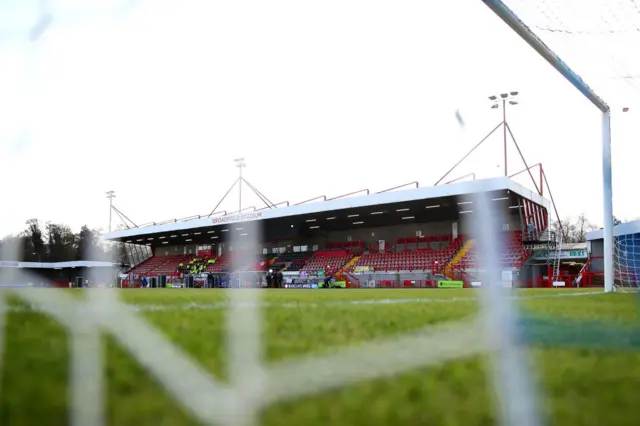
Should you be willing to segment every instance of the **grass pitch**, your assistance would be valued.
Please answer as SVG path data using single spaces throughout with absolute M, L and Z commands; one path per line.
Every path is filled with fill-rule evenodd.
M 532 374 L 541 392 L 541 403 L 548 424 L 564 425 L 611 426 L 637 425 L 640 417 L 640 350 L 635 330 L 640 322 L 638 301 L 635 295 L 614 294 L 562 297 L 576 290 L 514 290 L 524 312 L 548 323 L 530 336 L 528 347 L 536 364 Z M 267 359 L 283 361 L 307 354 L 321 353 L 357 342 L 372 341 L 475 315 L 478 309 L 475 290 L 271 290 L 265 291 L 264 326 Z M 267 408 L 261 416 L 265 425 L 319 426 L 330 425 L 441 425 L 496 425 L 496 401 L 490 382 L 487 356 L 479 356 L 448 363 L 432 368 L 415 370 L 390 378 L 363 382 L 330 392 L 297 398 Z M 8 315 L 0 401 L 0 424 L 15 426 L 68 424 L 67 374 L 68 341 L 63 327 L 41 313 L 23 309 L 11 309 Z M 123 290 L 120 294 L 125 301 L 140 308 L 140 314 L 217 377 L 225 378 L 225 310 L 226 290 L 149 289 L 145 290 Z M 197 425 L 130 356 L 107 336 L 107 405 L 108 425 Z M 84 297 L 84 291 L 72 291 L 73 296 Z M 12 306 L 21 306 L 21 301 L 11 299 Z M 629 328 L 630 333 L 615 334 Z

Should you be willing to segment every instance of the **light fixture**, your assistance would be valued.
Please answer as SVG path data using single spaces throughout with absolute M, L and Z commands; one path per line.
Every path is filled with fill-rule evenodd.
M 207 234 L 215 233 L 215 231 L 208 231 Z
M 126 243 L 130 243 L 133 241 L 131 240 L 127 240 Z
M 403 208 L 401 209 L 397 209 L 396 212 L 401 212 L 408 211 L 411 209 L 407 208 Z
M 380 211 L 381 212 L 375 212 L 369 213 L 372 215 L 379 215 L 384 213 Z
M 439 206 L 441 205 L 432 205 L 430 206 L 426 206 L 426 209 L 437 208 L 441 207 Z
M 500 198 L 493 198 L 492 201 L 498 201 L 507 200 L 510 198 L 508 197 L 502 197 Z
M 456 204 L 460 205 L 464 205 L 471 204 L 474 202 L 470 201 L 467 201 L 463 202 L 459 202 Z
M 337 217 L 333 216 L 335 217 L 329 217 L 325 219 L 327 220 L 333 220 Z
M 140 242 L 142 241 L 142 239 L 138 239 L 135 241 Z
M 498 104 L 494 104 L 490 107 L 493 109 L 495 109 L 499 108 L 499 105 Z
M 293 228 L 294 228 L 294 227 L 293 223 L 290 227 Z
M 154 240 L 154 239 L 155 238 L 152 237 L 148 238 L 149 241 Z
M 320 227 L 318 226 L 311 226 L 310 229 L 317 229 Z
M 169 242 L 168 241 L 164 241 L 164 242 L 161 243 L 163 244 L 168 244 Z
M 315 219 L 310 219 L 306 220 L 306 222 L 314 222 L 317 220 Z
M 357 217 L 360 215 L 358 214 L 354 214 L 346 216 L 349 218 Z
M 161 237 L 158 238 L 160 239 L 165 239 L 166 237 L 165 236 L 161 236 Z
M 199 235 L 202 233 L 200 232 L 195 232 L 194 235 Z
M 184 241 L 188 242 L 192 241 L 192 239 L 187 239 Z
M 499 95 L 502 97 L 500 98 L 505 99 L 509 96 L 508 93 L 503 93 Z
M 494 101 L 498 98 L 494 95 L 490 96 L 489 95 L 489 99 L 492 101 Z
M 176 235 L 170 235 L 170 238 L 174 238 L 178 236 Z
M 245 233 L 241 233 L 240 236 L 246 236 L 249 234 Z
M 236 228 L 236 231 L 239 231 L 245 229 L 241 227 L 240 228 Z
M 190 235 L 187 233 L 185 234 L 181 234 L 181 236 L 186 236 Z
M 471 213 L 474 211 L 470 210 L 465 210 L 467 211 L 461 211 L 458 213 L 462 214 Z
M 219 237 L 217 236 L 212 236 L 211 239 L 216 239 Z
M 520 208 L 520 206 L 509 206 L 509 209 L 516 209 Z
M 228 229 L 222 229 L 221 232 L 228 232 Z
M 402 217 L 403 220 L 414 219 L 414 216 L 408 216 L 406 217 Z
M 353 222 L 353 225 L 357 225 L 365 223 L 363 221 L 359 221 L 357 222 Z

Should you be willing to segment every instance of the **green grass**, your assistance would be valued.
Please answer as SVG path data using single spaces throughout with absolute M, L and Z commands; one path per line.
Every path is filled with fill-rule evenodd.
M 541 391 L 541 404 L 549 425 L 637 425 L 640 417 L 640 351 L 637 331 L 639 306 L 636 296 L 616 294 L 583 297 L 535 298 L 574 291 L 565 290 L 519 290 L 517 296 L 533 298 L 517 301 L 529 318 L 524 326 L 529 342 L 528 350 L 535 362 L 534 377 Z M 274 290 L 265 292 L 264 325 L 267 359 L 280 361 L 308 354 L 319 354 L 357 342 L 372 341 L 471 316 L 478 311 L 474 290 Z M 496 423 L 495 397 L 490 382 L 487 356 L 459 360 L 433 368 L 414 370 L 395 377 L 365 382 L 315 396 L 298 398 L 267 408 L 263 414 L 263 424 L 301 426 L 356 425 L 491 425 Z M 9 312 L 0 400 L 0 425 L 63 425 L 68 423 L 66 395 L 68 343 L 64 329 L 48 317 L 35 311 L 16 310 Z M 225 378 L 225 310 L 217 305 L 226 302 L 229 293 L 224 290 L 151 290 L 123 290 L 121 294 L 125 302 L 148 308 L 173 305 L 177 309 L 141 311 L 141 315 L 217 377 Z M 196 424 L 113 339 L 107 336 L 108 423 L 112 425 L 183 425 Z M 343 302 L 396 298 L 404 303 L 360 304 Z M 206 305 L 211 309 L 179 309 L 193 304 Z M 423 303 L 408 301 L 426 298 L 442 300 Z M 71 291 L 77 298 L 86 295 L 81 291 Z M 12 299 L 11 305 L 22 305 L 20 301 Z

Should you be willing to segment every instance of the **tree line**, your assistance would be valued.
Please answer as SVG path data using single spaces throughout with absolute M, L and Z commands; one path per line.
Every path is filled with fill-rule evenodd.
M 82 226 L 79 232 L 73 232 L 70 226 L 48 222 L 43 226 L 38 219 L 31 219 L 25 222 L 26 228 L 17 234 L 8 236 L 0 240 L 0 254 L 4 245 L 17 245 L 18 249 L 12 251 L 11 258 L 4 258 L 0 260 L 32 262 L 61 262 L 81 260 L 111 260 L 119 258 L 121 249 L 118 245 L 104 245 L 100 243 L 100 232 L 87 226 Z
M 569 217 L 564 219 L 560 223 L 557 221 L 552 221 L 551 226 L 551 230 L 558 234 L 562 233 L 562 239 L 563 243 L 579 243 L 587 241 L 587 233 L 596 230 L 600 228 L 589 220 L 584 213 L 574 218 Z M 614 216 L 614 226 L 624 222 Z

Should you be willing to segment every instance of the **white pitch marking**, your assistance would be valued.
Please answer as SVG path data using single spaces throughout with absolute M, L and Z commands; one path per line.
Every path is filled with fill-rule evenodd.
M 249 302 L 245 299 L 237 303 L 236 307 L 245 309 L 257 307 L 270 308 L 314 308 L 375 305 L 446 303 L 473 302 L 480 302 L 478 297 L 443 297 L 441 298 L 412 298 L 345 300 L 321 302 Z M 193 302 L 182 304 L 157 305 L 153 304 L 128 304 L 124 302 L 117 309 L 128 309 L 134 312 L 174 311 L 178 310 L 215 311 L 231 308 L 232 302 L 206 303 L 202 304 Z M 544 295 L 520 296 L 508 296 L 508 299 L 525 301 L 530 300 L 593 296 L 605 295 L 605 292 L 586 292 L 556 293 Z M 7 310 L 15 312 L 24 312 L 38 310 L 38 306 L 14 306 L 8 305 Z M 14 289 L 18 294 L 22 289 Z M 86 291 L 95 291 L 91 289 Z

